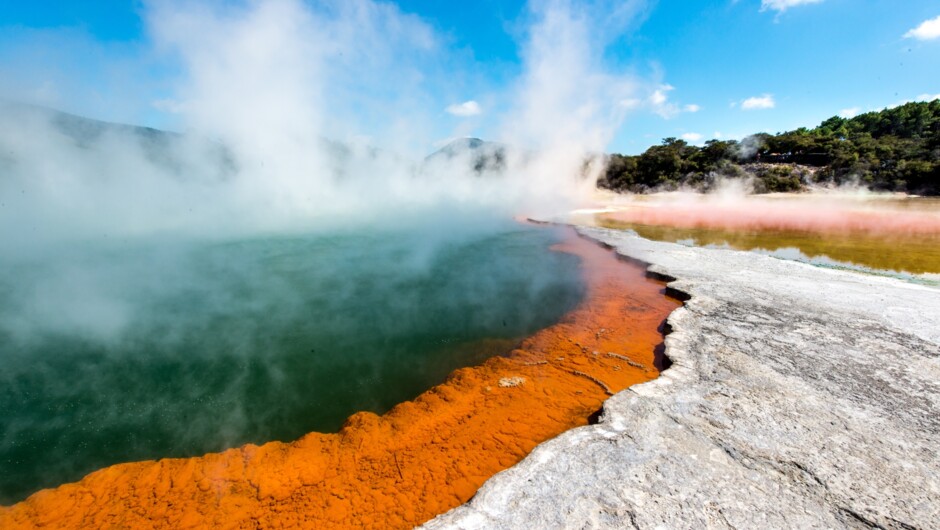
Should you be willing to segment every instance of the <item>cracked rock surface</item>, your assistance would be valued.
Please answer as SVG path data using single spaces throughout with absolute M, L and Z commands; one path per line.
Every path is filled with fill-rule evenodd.
M 539 446 L 521 463 L 491 478 L 470 502 L 427 523 L 426 529 L 544 528 L 940 528 L 940 289 L 885 278 L 820 268 L 745 252 L 688 247 L 645 240 L 626 232 L 585 227 L 581 233 L 615 247 L 619 253 L 650 263 L 651 272 L 678 278 L 669 285 L 692 298 L 670 316 L 666 352 L 674 364 L 656 380 L 621 391 L 606 402 L 599 424 L 573 430 Z

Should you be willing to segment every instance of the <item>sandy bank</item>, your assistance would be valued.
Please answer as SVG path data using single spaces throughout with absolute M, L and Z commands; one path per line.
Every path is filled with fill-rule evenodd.
M 666 338 L 667 354 L 675 363 L 655 381 L 629 388 L 606 401 L 601 423 L 573 430 L 541 445 L 519 464 L 489 480 L 471 502 L 429 523 L 425 528 L 939 528 L 940 521 L 940 289 L 890 279 L 824 269 L 745 252 L 686 247 L 602 229 L 582 229 L 585 234 L 616 247 L 623 254 L 652 263 L 651 270 L 679 279 L 669 285 L 692 296 L 669 320 L 673 333 Z

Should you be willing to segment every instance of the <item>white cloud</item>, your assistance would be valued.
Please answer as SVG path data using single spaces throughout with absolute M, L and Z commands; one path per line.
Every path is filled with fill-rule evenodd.
M 671 90 L 671 88 L 667 88 L 665 89 L 661 88 L 654 91 L 650 97 L 650 101 L 653 105 L 660 106 L 664 104 L 667 101 L 668 97 L 666 94 L 666 90 Z
M 758 110 L 771 109 L 775 108 L 775 101 L 772 95 L 768 94 L 757 97 L 751 97 L 742 101 L 740 105 L 742 110 Z
M 924 41 L 940 38 L 940 15 L 938 17 L 924 21 L 920 25 L 904 34 L 904 38 L 912 38 Z
M 761 11 L 772 10 L 779 12 L 783 12 L 789 8 L 804 5 L 819 3 L 824 0 L 762 0 L 761 7 Z
M 700 142 L 703 138 L 702 134 L 691 132 L 693 133 L 686 133 L 681 135 L 681 138 L 691 143 L 696 143 Z
M 917 97 L 908 99 L 900 100 L 886 106 L 885 108 L 890 109 L 898 107 L 909 103 L 918 102 L 930 102 L 934 100 L 940 99 L 940 93 L 936 94 L 931 94 L 925 93 L 917 96 Z M 881 109 L 871 109 L 874 110 L 872 111 Z
M 713 136 L 713 138 L 721 140 L 720 139 L 724 136 L 722 132 L 718 131 L 715 131 L 712 136 Z
M 860 113 L 861 109 L 858 107 L 853 107 L 840 110 L 839 115 L 843 118 L 852 118 L 856 116 Z
M 479 104 L 475 100 L 470 100 L 462 103 L 449 105 L 446 109 L 446 112 L 455 116 L 466 117 L 475 116 L 481 114 L 482 110 Z
M 647 107 L 654 113 L 665 119 L 671 119 L 683 112 L 694 113 L 700 111 L 701 107 L 696 104 L 689 104 L 682 106 L 669 100 L 669 92 L 676 89 L 671 85 L 667 84 L 663 84 L 656 87 L 653 91 L 647 98 L 645 102 Z M 640 107 L 643 102 L 634 99 L 626 100 L 620 102 L 620 106 L 630 109 Z
M 648 102 L 653 112 L 665 119 L 671 119 L 680 113 L 680 108 L 675 104 L 668 101 L 668 93 L 676 88 L 668 84 L 664 84 L 655 89 L 648 99 Z

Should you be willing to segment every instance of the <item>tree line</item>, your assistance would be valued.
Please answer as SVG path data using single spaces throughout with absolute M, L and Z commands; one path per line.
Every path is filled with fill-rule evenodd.
M 671 190 L 683 187 L 706 191 L 723 178 L 752 178 L 755 192 L 799 191 L 813 185 L 836 185 L 855 183 L 876 191 L 893 191 L 940 196 L 940 99 L 929 102 L 915 102 L 850 118 L 831 117 L 812 129 L 803 128 L 774 135 L 759 133 L 741 140 L 710 140 L 699 148 L 677 138 L 668 138 L 637 156 L 609 154 L 606 169 L 599 180 L 599 186 L 615 190 L 641 193 L 656 190 Z

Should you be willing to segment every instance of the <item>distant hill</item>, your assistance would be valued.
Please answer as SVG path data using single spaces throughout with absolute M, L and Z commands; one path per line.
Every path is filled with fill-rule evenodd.
M 461 138 L 452 141 L 425 158 L 425 168 L 443 165 L 453 165 L 462 166 L 478 174 L 501 171 L 505 169 L 507 160 L 507 146 L 500 143 L 484 141 L 478 138 Z
M 191 170 L 192 154 L 199 153 L 201 162 L 210 162 L 199 166 L 204 171 L 209 165 L 218 178 L 225 178 L 236 170 L 236 162 L 232 153 L 220 142 L 147 127 L 107 122 L 79 116 L 50 108 L 13 102 L 0 102 L 0 125 L 13 130 L 21 130 L 27 134 L 42 134 L 48 137 L 36 141 L 64 141 L 91 156 L 113 156 L 112 142 L 127 142 L 138 147 L 149 162 L 173 175 L 182 177 Z M 8 153 L 6 163 L 16 163 L 15 156 Z
M 107 122 L 79 116 L 62 111 L 34 105 L 20 103 L 7 102 L 0 104 L 0 112 L 7 117 L 25 119 L 38 117 L 47 119 L 58 131 L 70 137 L 76 142 L 88 145 L 100 139 L 104 135 L 110 132 L 137 136 L 147 141 L 165 144 L 179 138 L 181 134 L 145 127 Z
M 48 137 L 43 140 L 63 141 L 92 157 L 113 156 L 113 140 L 138 146 L 148 161 L 180 178 L 188 178 L 198 171 L 203 179 L 207 169 L 215 174 L 207 177 L 224 179 L 237 171 L 238 161 L 234 152 L 221 142 L 197 136 L 132 125 L 100 121 L 49 108 L 26 104 L 0 101 L 0 125 L 11 131 L 35 134 L 39 131 Z M 462 138 L 453 141 L 426 157 L 416 168 L 426 170 L 458 167 L 462 166 L 478 174 L 502 171 L 505 167 L 507 149 L 505 145 L 476 138 Z M 326 169 L 339 179 L 349 178 L 349 162 L 355 157 L 364 157 L 375 160 L 383 157 L 415 167 L 414 162 L 374 147 L 364 146 L 355 147 L 329 138 L 321 138 L 319 146 L 326 159 Z M 4 147 L 4 140 L 0 135 L 0 169 L 6 164 L 16 164 L 16 153 Z
M 774 135 L 759 133 L 739 141 L 710 140 L 702 147 L 693 146 L 680 139 L 668 138 L 637 156 L 609 155 L 606 171 L 597 184 L 608 189 L 636 192 L 675 189 L 683 186 L 706 191 L 722 178 L 752 178 L 757 192 L 796 191 L 815 185 L 839 185 L 852 182 L 876 191 L 896 191 L 940 196 L 940 100 L 907 104 L 850 118 L 832 117 L 813 129 L 802 128 Z

